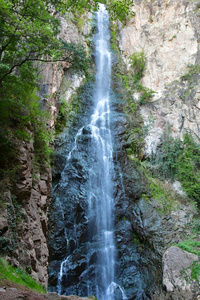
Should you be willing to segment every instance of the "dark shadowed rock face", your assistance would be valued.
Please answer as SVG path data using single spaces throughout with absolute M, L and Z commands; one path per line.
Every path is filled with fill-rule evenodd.
M 187 230 L 187 222 L 181 219 L 181 213 L 160 214 L 155 199 L 146 200 L 142 196 L 149 193 L 148 182 L 145 176 L 135 162 L 127 157 L 124 138 L 130 128 L 128 124 L 128 117 L 123 112 L 123 103 L 113 95 L 111 109 L 111 127 L 114 151 L 114 168 L 112 176 L 114 188 L 115 212 L 115 235 L 116 261 L 115 282 L 124 289 L 128 300 L 156 299 L 178 299 L 181 294 L 175 288 L 174 295 L 162 291 L 162 257 L 165 250 L 173 243 L 178 243 L 183 237 Z M 95 269 L 97 264 L 100 248 L 96 233 L 95 217 L 89 221 L 87 216 L 88 204 L 88 180 L 90 172 L 90 166 L 95 163 L 95 157 L 90 150 L 91 140 L 91 131 L 88 125 L 92 110 L 91 97 L 81 97 L 82 112 L 76 118 L 76 122 L 66 130 L 58 141 L 56 150 L 54 175 L 55 181 L 53 198 L 49 212 L 49 229 L 48 233 L 49 247 L 49 291 L 57 291 L 62 294 L 76 294 L 80 296 L 88 295 L 90 291 L 95 294 Z M 115 295 L 116 300 L 122 300 L 120 289 L 118 286 Z M 61 276 L 61 271 L 67 273 Z
M 124 137 L 126 124 L 126 117 L 122 112 L 120 113 L 120 106 L 118 103 L 118 112 L 113 113 L 113 125 L 115 151 L 114 155 L 115 159 L 115 176 L 114 180 L 115 184 L 115 200 L 116 206 L 115 229 L 115 239 L 117 250 L 117 261 L 116 272 L 119 284 L 124 287 L 126 295 L 128 299 L 150 299 L 153 293 L 161 282 L 161 255 L 155 253 L 142 231 L 137 233 L 133 222 L 141 218 L 137 212 L 139 198 L 140 200 L 143 194 L 149 193 L 148 183 L 142 171 L 139 169 L 134 161 L 129 160 L 126 154 Z M 122 102 L 121 104 L 121 111 L 122 111 Z M 112 107 L 116 107 L 114 103 Z
M 42 165 L 40 169 L 35 167 L 33 158 L 34 152 L 34 147 L 33 142 L 18 141 L 16 144 L 17 158 L 16 156 L 17 168 L 17 178 L 13 185 L 8 181 L 7 185 L 3 187 L 3 180 L 1 183 L 1 196 L 3 200 L 3 205 L 0 210 L 0 231 L 1 235 L 0 244 L 0 249 L 1 255 L 5 256 L 10 263 L 15 266 L 26 270 L 36 281 L 45 286 L 47 286 L 47 279 L 48 249 L 46 240 L 47 226 L 47 211 L 51 196 L 51 171 L 49 167 Z
M 88 294 L 88 284 L 91 290 L 95 292 L 94 272 L 98 254 L 98 239 L 94 244 L 95 236 L 95 222 L 88 224 L 87 213 L 88 204 L 87 200 L 88 194 L 88 189 L 87 182 L 89 171 L 89 166 L 94 159 L 93 154 L 88 151 L 91 140 L 91 133 L 88 127 L 84 127 L 84 120 L 87 124 L 89 110 L 87 105 L 83 103 L 86 107 L 85 112 L 80 118 L 80 123 L 77 122 L 77 127 L 71 130 L 73 136 L 82 128 L 81 135 L 76 135 L 76 146 L 71 135 L 67 137 L 67 141 L 57 148 L 59 157 L 63 157 L 66 164 L 66 157 L 68 157 L 66 165 L 62 171 L 62 178 L 54 187 L 54 196 L 50 207 L 49 216 L 49 231 L 48 235 L 49 245 L 49 289 L 52 291 L 58 291 L 63 294 L 78 294 L 80 297 Z M 148 237 L 145 236 L 144 228 L 138 231 L 138 240 L 135 244 L 133 234 L 137 233 L 134 227 L 134 220 L 139 218 L 138 205 L 138 201 L 144 193 L 148 193 L 147 181 L 141 170 L 136 165 L 133 161 L 129 161 L 125 151 L 123 134 L 126 123 L 126 118 L 122 111 L 122 103 L 115 103 L 113 98 L 111 118 L 111 129 L 113 133 L 114 155 L 113 153 L 115 168 L 113 175 L 115 206 L 116 211 L 115 224 L 116 268 L 116 277 L 115 281 L 123 287 L 128 299 L 150 299 L 153 292 L 161 281 L 161 254 L 153 251 L 153 247 L 148 241 Z M 65 260 L 65 265 L 64 267 L 67 271 L 67 275 L 62 277 L 62 289 L 59 291 L 59 277 L 60 267 L 63 260 Z M 121 293 L 116 291 L 115 299 L 121 299 Z M 58 174 L 60 169 L 60 162 L 57 171 L 55 165 L 55 173 Z M 93 240 L 93 244 L 89 243 L 91 235 Z M 70 155 L 70 149 L 75 149 Z M 65 145 L 68 141 L 67 152 Z M 62 154 L 62 146 L 64 154 Z
M 85 92 L 81 98 L 82 112 L 74 121 L 74 126 L 66 130 L 57 141 L 57 148 L 55 156 L 54 178 L 53 197 L 49 212 L 49 229 L 48 234 L 49 254 L 49 290 L 54 291 L 59 290 L 58 283 L 61 261 L 68 259 L 64 267 L 68 269 L 67 276 L 63 276 L 61 285 L 65 287 L 58 293 L 67 294 L 75 294 L 85 296 L 87 293 L 87 278 L 84 274 L 88 260 L 88 232 L 87 227 L 88 221 L 86 217 L 87 209 L 87 205 L 88 188 L 87 183 L 89 168 L 89 163 L 93 159 L 92 155 L 87 151 L 91 140 L 91 130 L 84 124 L 88 124 L 92 108 L 91 97 L 93 93 L 92 87 L 89 93 L 86 84 Z M 95 260 L 95 256 L 91 250 L 90 254 L 91 260 Z
M 150 193 L 147 180 L 134 161 L 129 160 L 126 154 L 124 138 L 126 123 L 126 117 L 123 113 L 123 103 L 113 97 L 111 108 L 111 129 L 113 134 L 114 160 L 113 180 L 115 205 L 115 233 L 116 263 L 115 280 L 124 290 L 128 299 L 152 299 L 156 300 L 179 299 L 183 293 L 175 287 L 174 291 L 165 293 L 162 289 L 162 257 L 166 249 L 184 239 L 192 216 L 191 208 L 183 205 L 173 212 L 160 212 L 160 204 L 154 199 L 145 200 L 141 195 Z M 89 171 L 89 166 L 94 160 L 93 154 L 88 150 L 91 140 L 91 133 L 89 127 L 83 125 L 88 124 L 88 116 L 93 108 L 88 106 L 88 101 L 82 103 L 85 108 L 84 113 L 80 116 L 70 134 L 66 136 L 66 142 L 59 144 L 57 150 L 60 162 L 55 166 L 56 182 L 54 188 L 54 194 L 49 213 L 49 230 L 48 234 L 49 246 L 49 290 L 58 292 L 59 286 L 59 275 L 61 263 L 65 259 L 65 264 L 63 269 L 67 270 L 67 276 L 62 276 L 62 294 L 77 294 L 82 297 L 88 294 L 88 284 L 95 295 L 94 276 L 98 253 L 98 242 L 95 238 L 96 227 L 94 222 L 88 223 L 87 215 L 88 201 L 88 187 L 87 182 Z M 67 166 L 62 168 L 62 179 L 57 181 L 62 164 Z M 76 148 L 74 143 L 74 139 L 80 128 L 82 133 L 76 137 Z M 116 288 L 116 299 L 122 299 Z M 187 295 L 191 294 L 193 298 L 194 293 L 188 291 Z M 96 243 L 91 244 L 91 238 Z M 69 154 L 73 148 L 73 154 Z

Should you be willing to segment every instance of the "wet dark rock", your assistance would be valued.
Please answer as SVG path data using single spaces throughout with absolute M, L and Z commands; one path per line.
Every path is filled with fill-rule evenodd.
M 134 160 L 128 158 L 126 152 L 127 145 L 138 138 L 137 134 L 132 134 L 127 133 L 129 121 L 123 112 L 123 102 L 113 97 L 111 105 L 111 125 L 114 150 L 113 154 L 115 167 L 112 173 L 114 188 L 115 210 L 116 273 L 116 281 L 125 291 L 126 295 L 129 300 L 155 299 L 188 299 L 175 297 L 180 294 L 176 290 L 173 298 L 162 289 L 162 255 L 171 244 L 179 242 L 186 233 L 186 221 L 181 220 L 181 214 L 173 215 L 169 213 L 158 213 L 162 206 L 153 199 L 143 199 L 143 194 L 149 195 L 148 182 L 144 174 Z M 85 101 L 82 105 L 87 108 L 77 119 L 74 127 L 67 131 L 65 143 L 58 143 L 56 154 L 54 177 L 60 183 L 56 181 L 55 198 L 51 205 L 49 213 L 49 229 L 48 233 L 49 241 L 49 289 L 54 292 L 57 288 L 61 262 L 66 258 L 68 271 L 62 280 L 64 284 L 61 293 L 66 294 L 77 294 L 84 297 L 88 292 L 88 285 L 95 294 L 95 284 L 94 280 L 96 267 L 101 270 L 101 266 L 98 261 L 99 242 L 96 235 L 97 229 L 95 216 L 91 216 L 90 221 L 87 220 L 88 198 L 89 187 L 87 181 L 89 174 L 89 166 L 95 162 L 94 153 L 88 153 L 87 147 L 91 141 L 91 126 L 85 126 L 88 122 L 91 113 Z M 115 293 L 116 300 L 122 300 L 120 288 L 116 288 Z M 82 132 L 77 138 L 75 146 L 74 138 L 80 128 L 82 128 Z M 129 137 L 128 141 L 124 140 L 125 132 Z M 95 170 L 92 175 L 96 177 Z M 73 148 L 73 154 L 69 154 Z M 175 101 L 172 96 L 171 102 Z M 177 220 L 180 220 L 176 226 Z
M 88 135 L 92 133 L 91 130 L 90 126 L 85 126 L 87 127 L 83 127 L 82 134 L 84 135 Z

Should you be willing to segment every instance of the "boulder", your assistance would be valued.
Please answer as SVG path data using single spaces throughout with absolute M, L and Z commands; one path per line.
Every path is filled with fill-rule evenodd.
M 198 256 L 194 254 L 181 250 L 180 248 L 176 246 L 172 246 L 167 250 L 166 251 L 163 256 L 163 284 L 168 292 L 172 292 L 176 289 L 178 288 L 179 290 L 186 291 L 190 291 L 192 286 L 192 281 L 188 280 L 187 281 L 184 275 L 183 277 L 183 271 L 189 278 L 191 274 L 191 269 L 189 268 L 192 264 L 193 262 L 198 261 Z

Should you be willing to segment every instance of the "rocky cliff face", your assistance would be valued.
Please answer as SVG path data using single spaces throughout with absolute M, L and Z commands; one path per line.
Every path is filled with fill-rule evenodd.
M 144 148 L 146 157 L 150 157 L 153 152 L 155 154 L 165 134 L 170 135 L 175 138 L 182 138 L 186 131 L 190 133 L 199 141 L 199 53 L 199 1 L 164 1 L 136 1 L 133 10 L 136 14 L 135 18 L 128 20 L 126 26 L 120 29 L 120 33 L 118 41 L 123 64 L 130 73 L 131 67 L 129 56 L 133 53 L 144 51 L 147 59 L 146 71 L 140 83 L 156 92 L 154 99 L 150 102 L 142 104 L 139 109 L 147 131 Z M 128 297 L 132 299 L 199 299 L 199 288 L 197 282 L 191 278 L 192 263 L 199 258 L 172 246 L 192 235 L 191 230 L 194 223 L 193 217 L 196 212 L 195 207 L 175 193 L 170 183 L 159 183 L 159 191 L 162 186 L 162 197 L 152 193 L 156 188 L 154 180 L 150 182 L 151 192 L 150 197 L 143 194 L 149 191 L 138 192 L 138 188 L 142 188 L 143 184 L 146 186 L 144 179 L 138 177 L 137 160 L 134 156 L 127 155 L 122 150 L 129 147 L 129 140 L 125 144 L 122 138 L 117 137 L 118 145 L 121 144 L 118 155 L 121 172 L 121 180 L 124 186 L 124 190 L 120 192 L 117 202 L 117 216 L 116 233 L 119 252 L 119 260 L 123 267 L 123 271 L 120 275 L 121 284 L 126 287 Z M 138 113 L 133 115 L 129 112 L 123 125 L 126 129 L 124 133 L 129 135 L 131 130 L 136 129 L 129 125 Z M 132 97 L 137 101 L 139 94 L 132 89 Z M 129 294 L 133 286 L 137 286 L 133 298 Z M 137 140 L 138 134 L 136 130 L 132 136 L 133 140 Z M 135 119 L 134 124 L 140 123 L 140 119 Z
M 176 256 L 182 253 L 181 266 L 186 269 L 197 257 L 193 257 L 188 260 L 187 253 L 169 247 L 183 240 L 186 236 L 191 234 L 192 219 L 195 212 L 195 207 L 189 204 L 175 192 L 168 182 L 161 187 L 165 190 L 163 198 L 159 198 L 151 196 L 148 180 L 135 161 L 126 155 L 127 144 L 124 137 L 131 128 L 130 123 L 130 115 L 125 115 L 123 101 L 117 101 L 114 94 L 112 106 L 112 124 L 114 145 L 115 169 L 114 183 L 115 187 L 116 215 L 116 228 L 115 232 L 117 253 L 117 260 L 116 267 L 117 281 L 125 290 L 128 299 L 194 299 L 199 296 L 197 283 L 189 275 L 183 278 L 180 269 L 175 267 Z M 195 10 L 196 4 L 186 1 L 150 1 L 135 1 L 134 10 L 137 16 L 128 22 L 121 32 L 119 43 L 122 57 L 127 69 L 129 68 L 129 61 L 128 57 L 132 52 L 144 50 L 147 57 L 147 69 L 141 83 L 157 92 L 154 101 L 140 107 L 141 114 L 149 130 L 146 139 L 146 155 L 151 154 L 152 148 L 155 152 L 166 127 L 172 125 L 172 136 L 182 136 L 186 127 L 198 135 L 198 75 L 196 71 L 192 73 L 192 82 L 183 76 L 187 71 L 186 65 L 198 63 L 198 15 Z M 75 130 L 83 126 L 89 110 L 87 100 L 83 103 L 84 108 L 74 129 L 67 129 L 63 134 L 57 145 L 55 179 L 59 179 L 61 172 L 65 172 L 68 179 L 62 180 L 55 188 L 55 198 L 52 203 L 50 218 L 49 243 L 50 255 L 49 282 L 51 290 L 55 290 L 58 286 L 61 261 L 66 258 L 65 267 L 68 271 L 67 275 L 63 280 L 63 293 L 78 293 L 83 296 L 87 291 L 87 282 L 84 271 L 88 260 L 92 266 L 95 262 L 95 253 L 87 251 L 87 220 L 85 216 L 87 188 L 84 184 L 88 174 L 86 154 L 84 147 L 89 141 L 90 132 L 86 130 L 82 141 L 77 140 L 77 157 L 72 159 L 68 168 L 63 171 L 66 161 L 66 155 L 74 146 L 73 138 Z M 64 224 L 62 220 L 62 210 L 65 218 L 68 214 L 68 222 Z M 63 192 L 67 184 L 71 185 L 67 192 Z M 74 178 L 78 181 L 75 185 Z M 63 136 L 66 142 L 63 144 Z M 169 258 L 172 253 L 173 257 Z
M 114 154 L 116 167 L 115 186 L 116 216 L 115 234 L 118 254 L 117 261 L 117 273 L 119 284 L 124 287 L 128 299 L 153 299 L 157 300 L 172 299 L 195 299 L 199 295 L 197 282 L 191 279 L 191 264 L 198 258 L 191 255 L 191 260 L 187 260 L 188 253 L 181 250 L 177 247 L 170 249 L 171 246 L 184 240 L 186 236 L 190 236 L 193 223 L 193 217 L 196 212 L 194 205 L 187 203 L 184 197 L 177 194 L 170 183 L 161 183 L 159 180 L 159 194 L 162 189 L 162 198 L 157 195 L 152 195 L 152 187 L 144 173 L 143 168 L 139 167 L 137 163 L 127 155 L 126 150 L 127 145 L 124 139 L 128 121 L 127 115 L 120 110 L 120 106 L 115 104 L 113 109 L 115 109 L 112 125 L 115 133 L 114 140 L 115 150 Z M 182 274 L 181 271 L 188 268 L 189 273 L 185 278 Z M 180 261 L 181 267 L 177 267 L 179 261 L 175 259 L 181 252 Z
M 135 52 L 144 51 L 147 59 L 147 64 L 145 74 L 142 80 L 142 84 L 156 92 L 154 99 L 151 103 L 141 106 L 141 113 L 147 126 L 149 126 L 149 133 L 146 139 L 146 151 L 147 155 L 156 150 L 156 148 L 167 125 L 171 126 L 171 133 L 173 137 L 182 137 L 186 130 L 193 132 L 196 136 L 200 134 L 198 120 L 200 116 L 199 103 L 199 89 L 198 78 L 194 79 L 192 85 L 186 80 L 184 80 L 184 74 L 192 73 L 192 67 L 187 69 L 188 66 L 192 66 L 199 63 L 200 59 L 199 52 L 199 1 L 187 1 L 183 0 L 171 1 L 141 1 L 135 1 L 134 10 L 136 14 L 134 18 L 128 21 L 125 27 L 121 30 L 119 43 L 124 62 L 129 66 L 128 56 Z M 153 127 L 150 124 L 150 119 L 154 119 Z
M 68 223 L 62 223 L 62 215 L 59 202 L 52 201 L 50 209 L 49 251 L 47 247 L 47 230 L 48 216 L 51 194 L 51 168 L 44 166 L 40 168 L 34 165 L 34 147 L 32 143 L 20 143 L 18 148 L 19 179 L 10 193 L 9 181 L 4 183 L 3 199 L 7 206 L 3 206 L 0 214 L 1 246 L 8 255 L 8 259 L 17 266 L 26 267 L 28 272 L 41 284 L 47 285 L 47 275 L 48 257 L 50 257 L 49 280 L 52 290 L 56 289 L 61 260 L 74 252 L 68 262 L 70 270 L 70 286 L 65 285 L 67 291 L 86 293 L 86 282 L 78 279 L 88 261 L 86 245 L 86 220 L 85 215 L 87 187 L 83 186 L 88 173 L 84 145 L 88 144 L 90 132 L 85 129 L 83 139 L 78 146 L 82 152 L 83 158 L 78 154 L 65 171 L 72 185 L 65 196 L 62 189 L 66 182 L 62 181 L 57 189 L 57 182 L 66 162 L 66 156 L 74 145 L 74 137 L 78 129 L 86 123 L 91 106 L 88 90 L 92 91 L 91 86 L 85 86 L 86 93 L 82 97 L 82 106 L 79 121 L 75 115 L 73 120 L 57 140 L 57 149 L 54 172 L 55 188 L 58 198 L 68 197 L 68 201 L 63 209 L 68 217 Z M 112 127 L 114 134 L 113 138 L 115 142 L 114 157 L 115 162 L 114 189 L 116 204 L 116 246 L 118 254 L 116 268 L 118 283 L 125 288 L 128 299 L 166 299 L 199 299 L 198 284 L 191 277 L 191 269 L 187 270 L 186 275 L 182 275 L 178 260 L 181 256 L 181 268 L 186 269 L 198 258 L 171 246 L 183 240 L 185 236 L 191 234 L 192 219 L 196 208 L 188 203 L 172 190 L 168 182 L 163 187 L 166 191 L 163 199 L 151 196 L 148 180 L 135 161 L 128 156 L 126 150 L 127 146 L 124 137 L 129 129 L 129 116 L 125 114 L 123 101 L 119 101 L 112 102 Z M 171 126 L 171 134 L 175 137 L 182 137 L 186 129 L 199 136 L 199 70 L 194 68 L 186 69 L 187 65 L 199 64 L 199 9 L 200 5 L 198 1 L 166 1 L 162 0 L 148 1 L 136 0 L 133 10 L 137 13 L 135 18 L 128 21 L 125 27 L 121 29 L 119 44 L 124 64 L 129 68 L 129 54 L 144 50 L 147 58 L 147 68 L 141 83 L 157 92 L 153 102 L 140 106 L 140 111 L 148 130 L 145 142 L 145 151 L 147 156 L 155 152 L 165 129 Z M 84 80 L 71 72 L 68 65 L 58 63 L 42 65 L 41 95 L 41 105 L 51 112 L 52 117 L 49 121 L 50 128 L 54 129 L 61 99 L 70 103 L 69 98 Z M 66 41 L 86 43 L 74 25 L 63 18 L 61 34 Z M 95 254 L 91 252 L 89 259 L 92 265 L 95 261 Z M 67 248 L 65 236 L 70 233 Z M 74 185 L 74 177 L 78 178 L 78 185 Z M 74 251 L 77 244 L 81 245 L 78 251 Z M 172 202 L 167 198 L 170 192 Z M 86 25 L 84 33 L 89 33 Z M 164 285 L 167 293 L 163 290 Z
M 47 218 L 51 196 L 52 182 L 51 167 L 43 165 L 39 166 L 35 163 L 34 156 L 34 146 L 32 141 L 26 142 L 20 140 L 16 142 L 17 152 L 16 162 L 17 170 L 17 177 L 13 186 L 8 179 L 1 183 L 2 189 L 1 199 L 0 224 L 1 240 L 0 238 L 1 253 L 15 266 L 23 268 L 35 279 L 42 285 L 47 286 L 48 275 L 47 272 L 49 251 L 47 245 L 47 226 L 48 220 Z M 55 130 L 55 123 L 59 110 L 61 101 L 67 103 L 71 96 L 82 83 L 83 77 L 73 73 L 65 63 L 39 64 L 42 78 L 39 83 L 40 87 L 40 100 L 42 108 L 51 112 L 51 117 L 47 126 L 51 128 L 52 132 Z M 85 25 L 84 32 L 80 33 L 75 25 L 69 19 L 73 17 L 68 15 L 68 18 L 60 17 L 61 21 L 61 31 L 60 36 L 67 42 L 81 43 L 86 46 L 84 35 L 90 31 L 89 27 Z

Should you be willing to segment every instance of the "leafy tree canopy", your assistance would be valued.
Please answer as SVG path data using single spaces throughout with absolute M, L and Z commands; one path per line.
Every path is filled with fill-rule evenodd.
M 57 35 L 59 32 L 59 21 L 56 17 L 56 11 L 62 12 L 70 10 L 74 12 L 83 8 L 89 10 L 96 9 L 98 5 L 97 0 L 36 0 L 0 0 L 0 76 L 0 85 L 4 79 L 4 78 L 28 61 L 34 61 L 39 60 L 43 61 L 62 60 L 71 62 L 73 51 L 65 46 L 63 47 L 63 42 L 57 39 Z M 111 0 L 105 1 L 103 0 L 99 2 L 107 2 L 108 8 L 113 19 L 119 18 L 120 20 L 124 21 L 131 11 L 131 7 L 133 4 L 133 0 Z
M 1 30 L 0 35 L 0 84 L 2 84 L 3 80 L 10 74 L 18 69 L 25 63 L 29 61 L 54 61 L 63 60 L 70 63 L 74 61 L 73 57 L 75 48 L 72 44 L 68 45 L 57 38 L 59 31 L 59 20 L 54 15 L 56 12 L 55 8 L 56 8 L 63 12 L 63 3 L 57 2 L 54 9 L 52 0 L 26 0 L 22 1 L 16 0 L 0 0 L 0 26 Z
M 131 10 L 134 4 L 132 3 L 135 1 L 131 0 L 108 0 L 107 3 L 108 9 L 110 14 L 110 18 L 113 20 L 119 20 L 123 23 L 125 23 L 128 17 L 132 17 L 136 14 Z
M 83 46 L 72 43 L 67 43 L 58 38 L 60 27 L 59 14 L 63 14 L 67 11 L 76 12 L 89 11 L 97 9 L 98 5 L 98 0 L 0 0 L 0 102 L 0 110 L 1 114 L 0 123 L 0 150 L 2 154 L 0 160 L 0 167 L 6 168 L 14 153 L 13 144 L 9 141 L 20 137 L 26 139 L 30 136 L 28 132 L 34 131 L 34 142 L 40 157 L 48 156 L 50 152 L 47 146 L 50 139 L 45 128 L 48 118 L 39 108 L 39 99 L 37 95 L 37 73 L 35 61 L 51 62 L 62 61 L 66 61 L 70 67 L 75 69 L 78 72 L 84 72 L 87 76 L 87 70 L 88 60 Z M 99 2 L 106 3 L 114 19 L 123 19 L 130 11 L 131 0 L 100 0 Z

